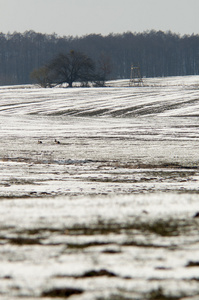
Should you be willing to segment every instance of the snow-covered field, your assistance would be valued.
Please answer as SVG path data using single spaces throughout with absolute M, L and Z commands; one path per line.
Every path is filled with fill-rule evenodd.
M 199 209 L 199 76 L 144 79 L 144 87 L 129 87 L 128 80 L 109 82 L 107 88 L 79 88 L 69 89 L 63 88 L 43 89 L 32 86 L 12 86 L 0 87 L 0 289 L 0 299 L 65 298 L 85 300 L 170 299 L 199 299 L 199 218 L 193 218 Z

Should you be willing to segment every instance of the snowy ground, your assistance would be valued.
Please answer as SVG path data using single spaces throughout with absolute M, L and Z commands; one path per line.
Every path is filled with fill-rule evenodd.
M 83 300 L 172 299 L 199 299 L 199 256 L 198 252 L 199 240 L 199 219 L 193 217 L 199 210 L 198 200 L 199 182 L 199 76 L 144 79 L 144 87 L 129 87 L 127 81 L 109 82 L 107 88 L 42 89 L 31 86 L 14 86 L 0 87 L 0 260 L 0 287 L 1 299 L 63 298 L 69 296 L 73 299 Z

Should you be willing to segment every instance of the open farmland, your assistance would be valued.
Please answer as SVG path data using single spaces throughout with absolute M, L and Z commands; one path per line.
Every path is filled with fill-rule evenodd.
M 79 88 L 69 89 L 63 88 L 43 89 L 32 86 L 8 86 L 0 87 L 0 269 L 0 299 L 67 298 L 83 300 L 172 299 L 199 299 L 199 218 L 194 217 L 199 209 L 199 76 L 194 76 L 146 79 L 144 87 L 129 87 L 127 81 L 108 82 L 108 88 Z

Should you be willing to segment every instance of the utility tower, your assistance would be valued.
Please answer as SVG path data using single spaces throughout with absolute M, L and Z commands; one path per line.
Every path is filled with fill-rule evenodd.
M 130 81 L 129 84 L 131 86 L 143 86 L 143 81 L 141 76 L 140 67 L 138 66 L 131 65 Z

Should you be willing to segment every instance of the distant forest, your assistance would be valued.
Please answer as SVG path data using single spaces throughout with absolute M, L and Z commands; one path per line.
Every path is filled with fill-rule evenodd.
M 65 54 L 71 50 L 83 52 L 96 62 L 98 61 L 101 55 L 105 55 L 110 58 L 112 69 L 109 79 L 120 79 L 129 78 L 131 64 L 139 65 L 143 77 L 157 77 L 172 76 L 195 75 L 199 75 L 199 35 L 181 36 L 170 32 L 154 31 L 139 33 L 134 33 L 128 32 L 121 34 L 111 34 L 104 36 L 97 34 L 92 34 L 80 37 L 60 37 L 55 34 L 52 35 L 37 33 L 33 31 L 29 31 L 22 33 L 4 34 L 0 32 L 0 85 L 19 84 L 31 83 L 30 73 L 34 70 L 46 64 L 53 58 L 60 53 Z

